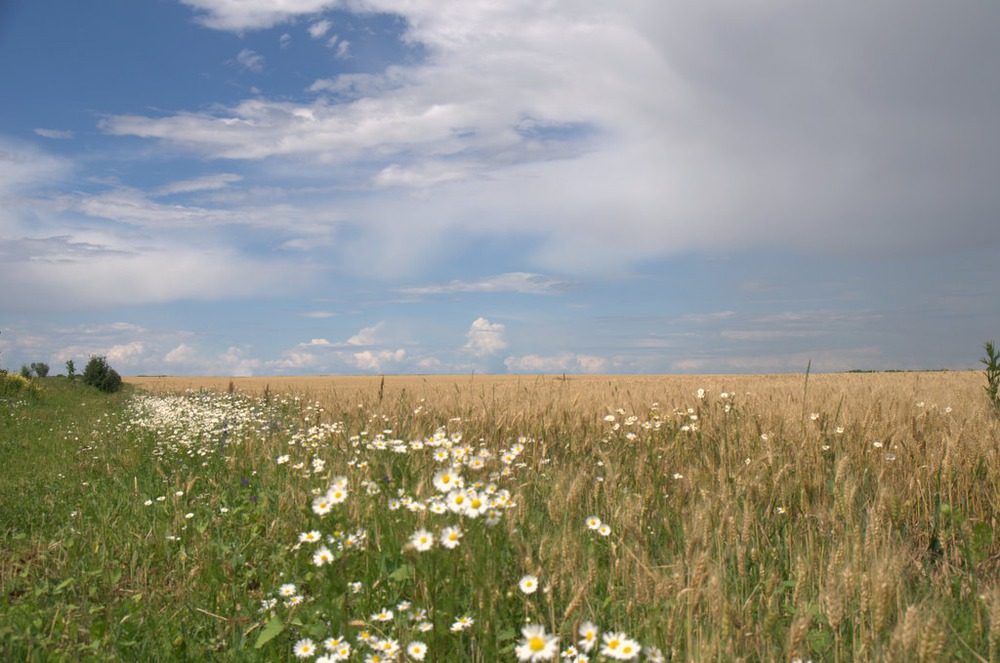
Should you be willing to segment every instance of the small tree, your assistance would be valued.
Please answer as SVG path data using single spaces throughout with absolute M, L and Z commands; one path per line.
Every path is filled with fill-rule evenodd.
M 26 379 L 30 379 L 32 376 L 32 372 L 30 367 L 26 364 L 22 364 L 20 371 L 21 376 Z
M 75 366 L 74 361 L 71 359 L 66 361 L 65 367 L 66 367 L 67 377 L 70 381 L 75 379 Z
M 86 366 L 82 375 L 83 382 L 108 393 L 116 392 L 121 389 L 122 381 L 121 376 L 108 364 L 105 357 L 93 355 Z
M 35 362 L 31 364 L 31 369 L 34 374 L 39 378 L 43 378 L 47 377 L 49 371 L 49 367 L 47 363 L 41 362 Z

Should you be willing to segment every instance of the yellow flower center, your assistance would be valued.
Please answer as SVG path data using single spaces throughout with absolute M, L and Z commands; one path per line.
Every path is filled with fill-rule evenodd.
M 612 639 L 608 644 L 609 648 L 613 650 L 618 648 L 621 644 L 619 640 L 615 639 Z
M 530 638 L 528 643 L 530 650 L 535 652 L 540 651 L 545 648 L 545 642 L 541 637 L 535 636 Z

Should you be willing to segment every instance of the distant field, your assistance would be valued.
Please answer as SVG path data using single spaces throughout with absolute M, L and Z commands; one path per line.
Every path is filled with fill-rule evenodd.
M 0 657 L 5 660 L 458 661 L 790 661 L 907 661 L 998 660 L 1000 652 L 1000 433 L 983 392 L 983 374 L 971 372 L 669 376 L 475 376 L 126 378 L 131 388 L 112 397 L 60 378 L 36 381 L 36 390 L 0 400 L 0 495 L 3 550 L 0 556 Z
M 620 407 L 645 408 L 656 402 L 665 407 L 688 402 L 699 388 L 714 396 L 726 392 L 766 406 L 770 414 L 801 414 L 802 407 L 868 409 L 877 402 L 881 408 L 890 403 L 907 407 L 919 402 L 961 409 L 966 416 L 983 415 L 983 373 L 972 371 L 810 374 L 807 384 L 804 374 L 750 375 L 571 375 L 566 377 L 554 375 L 301 376 L 259 377 L 128 377 L 125 382 L 156 394 L 194 390 L 235 391 L 250 395 L 295 393 L 319 400 L 368 400 L 382 392 L 383 401 L 394 401 L 405 395 L 408 400 L 433 399 L 438 407 L 494 403 L 512 411 L 536 411 L 569 408 L 584 416 Z

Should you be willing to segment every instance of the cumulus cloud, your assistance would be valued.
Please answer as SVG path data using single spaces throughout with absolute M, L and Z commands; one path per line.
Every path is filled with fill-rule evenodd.
M 187 364 L 192 362 L 196 357 L 196 351 L 190 346 L 184 343 L 181 343 L 166 353 L 163 359 L 167 364 Z
M 467 336 L 467 342 L 463 348 L 480 357 L 494 354 L 509 347 L 504 337 L 505 327 L 502 323 L 491 323 L 485 318 L 479 316 L 470 326 Z
M 384 322 L 379 322 L 374 325 L 369 327 L 363 328 L 356 334 L 349 338 L 346 342 L 347 345 L 358 346 L 371 346 L 376 345 L 382 341 L 382 333 L 385 328 Z
M 134 341 L 126 344 L 113 346 L 107 350 L 106 356 L 110 364 L 120 364 L 127 367 L 136 363 L 144 355 L 144 346 L 142 342 Z
M 376 351 L 368 350 L 357 352 L 352 355 L 354 367 L 361 370 L 366 371 L 380 372 L 400 367 L 399 366 L 406 356 L 406 351 L 403 349 L 397 349 L 393 350 L 385 349 Z
M 533 354 L 508 357 L 504 363 L 509 371 L 515 373 L 603 373 L 607 371 L 608 363 L 607 359 L 594 355 L 566 352 L 555 355 L 545 356 Z

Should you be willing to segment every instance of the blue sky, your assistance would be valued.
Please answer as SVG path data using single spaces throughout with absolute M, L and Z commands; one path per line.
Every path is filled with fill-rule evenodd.
M 0 4 L 0 367 L 45 361 L 57 371 L 99 353 L 123 374 L 224 375 L 403 373 L 731 373 L 861 369 L 976 368 L 983 342 L 1000 332 L 1000 4 L 930 0 L 809 4 L 772 0 L 707 3 L 670 1 L 494 0 L 15 0 Z

